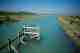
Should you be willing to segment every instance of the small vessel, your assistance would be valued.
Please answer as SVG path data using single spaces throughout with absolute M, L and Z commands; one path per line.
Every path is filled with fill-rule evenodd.
M 34 26 L 24 25 L 23 28 L 23 32 L 24 34 L 28 34 L 32 40 L 33 39 L 40 40 L 40 27 L 36 26 Z
M 25 42 L 32 39 L 39 40 L 40 40 L 40 28 L 37 26 L 31 26 L 24 24 L 26 25 L 23 25 L 22 31 L 20 31 L 18 35 L 19 43 L 26 45 L 27 42 Z M 26 41 L 24 41 L 25 38 Z
M 19 43 L 25 45 L 29 42 L 26 41 L 30 40 L 34 40 L 32 39 L 36 40 L 40 40 L 40 27 L 39 26 L 35 26 L 23 25 L 23 28 L 22 29 L 14 39 L 10 39 L 8 40 L 9 42 L 8 43 L 4 43 L 0 48 L 1 50 L 7 47 L 8 47 L 8 51 L 11 52 L 12 52 L 12 51 L 17 53 L 16 48 L 15 48 Z M 17 42 L 16 43 L 16 41 L 17 41 Z M 14 46 L 13 47 L 13 45 L 14 45 Z

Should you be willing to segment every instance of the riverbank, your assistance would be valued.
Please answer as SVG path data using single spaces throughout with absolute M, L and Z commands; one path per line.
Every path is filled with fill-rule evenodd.
M 75 43 L 79 48 L 80 46 L 80 40 L 79 36 L 80 34 L 76 34 L 80 32 L 79 28 L 80 30 L 79 25 L 80 23 L 78 18 L 80 17 L 78 16 L 61 16 L 60 18 L 59 16 L 59 21 L 62 26 L 66 32 L 67 34 L 68 32 L 68 35 Z M 73 23 L 72 21 L 73 19 Z M 76 22 L 77 22 L 77 23 L 76 24 Z

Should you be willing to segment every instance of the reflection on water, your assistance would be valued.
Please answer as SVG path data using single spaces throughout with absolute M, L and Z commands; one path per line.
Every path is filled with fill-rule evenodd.
M 41 35 L 41 40 L 39 42 L 31 41 L 30 40 L 31 44 L 30 42 L 29 46 L 24 46 L 21 48 L 19 48 L 20 52 L 21 53 L 27 53 L 25 52 L 30 53 L 73 53 L 74 52 L 72 47 L 71 49 L 70 47 L 72 43 L 72 41 L 65 37 L 67 35 L 64 35 L 64 30 L 63 32 L 62 27 L 61 29 L 57 19 L 59 17 L 53 16 L 41 16 L 37 17 L 39 16 L 34 16 L 30 19 L 27 19 L 30 17 L 23 16 L 25 17 L 24 20 L 23 20 L 19 22 L 17 22 L 13 24 L 4 24 L 0 26 L 0 41 L 5 42 L 7 42 L 7 39 L 10 38 L 12 39 L 16 37 L 17 33 L 22 29 L 22 25 L 25 24 L 29 24 L 27 25 L 32 24 L 40 26 L 40 35 L 41 33 L 40 37 Z

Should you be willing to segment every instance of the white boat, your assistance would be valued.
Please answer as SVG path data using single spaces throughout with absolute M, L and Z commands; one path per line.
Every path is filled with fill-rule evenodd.
M 24 25 L 23 27 L 24 29 L 24 34 L 29 34 L 31 38 L 32 39 L 36 39 L 40 38 L 40 28 L 36 26 L 35 27 L 33 26 Z
M 40 28 L 39 27 L 34 27 L 32 26 L 33 27 L 25 25 L 23 26 L 23 31 L 22 30 L 20 34 L 18 34 L 19 40 L 22 44 L 26 44 L 26 42 L 23 41 L 24 38 L 27 38 L 27 40 L 30 40 L 30 39 L 36 39 L 36 40 L 40 40 Z M 21 33 L 23 33 L 22 35 Z M 21 34 L 21 35 L 20 34 Z M 20 37 L 21 36 L 21 37 Z

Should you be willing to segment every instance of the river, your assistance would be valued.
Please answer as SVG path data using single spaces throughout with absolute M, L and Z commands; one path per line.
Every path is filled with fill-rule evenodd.
M 11 39 L 15 38 L 18 32 L 22 29 L 22 25 L 26 24 L 31 25 L 31 24 L 34 25 L 38 25 L 40 28 L 40 32 L 41 40 L 36 43 L 34 41 L 29 44 L 31 45 L 27 46 L 24 46 L 18 50 L 20 50 L 20 53 L 74 53 L 74 49 L 73 42 L 68 38 L 67 37 L 67 36 L 64 31 L 60 24 L 59 25 L 58 16 L 54 16 L 50 15 L 52 16 L 48 15 L 50 16 L 35 16 L 29 17 L 25 16 L 24 15 L 25 19 L 19 22 L 15 23 L 11 24 L 13 23 L 6 24 L 2 24 L 0 27 L 0 42 L 3 43 L 1 42 L 6 42 L 8 38 L 12 38 Z

